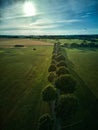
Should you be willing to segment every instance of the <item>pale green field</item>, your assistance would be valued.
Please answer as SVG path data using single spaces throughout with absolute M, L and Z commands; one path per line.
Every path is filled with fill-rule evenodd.
M 84 40 L 76 39 L 61 39 L 59 40 L 62 44 L 66 43 L 71 44 L 71 43 L 75 43 L 79 44 Z

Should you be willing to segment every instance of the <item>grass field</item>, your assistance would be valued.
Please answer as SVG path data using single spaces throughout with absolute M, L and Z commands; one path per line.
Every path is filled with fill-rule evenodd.
M 0 124 L 1 129 L 0 130 L 36 130 L 38 118 L 44 113 L 48 112 L 48 108 L 47 104 L 43 103 L 41 97 L 41 91 L 47 84 L 47 76 L 48 72 L 47 72 L 51 57 L 52 50 L 53 46 L 29 46 L 31 47 L 19 48 L 0 48 L 0 120 L 1 126 Z M 35 51 L 31 48 L 36 48 L 36 50 Z
M 98 115 L 98 80 L 98 64 L 97 60 L 98 54 L 98 50 L 92 51 L 93 50 L 82 49 L 84 50 L 70 49 L 65 49 L 64 53 L 67 59 L 67 63 L 71 74 L 73 75 L 77 82 L 76 89 L 76 90 L 74 94 L 78 97 L 79 101 L 79 106 L 77 114 L 72 121 L 73 122 L 77 122 L 76 124 L 69 128 L 66 128 L 66 127 L 62 130 L 84 130 L 82 129 L 88 130 L 97 129 L 98 127 L 97 119 Z
M 29 39 L 1 39 L 0 42 L 0 121 L 1 125 L 0 126 L 0 130 L 37 130 L 37 126 L 38 118 L 44 113 L 49 112 L 49 109 L 47 104 L 42 101 L 41 95 L 41 91 L 48 83 L 47 79 L 48 71 L 47 71 L 51 61 L 51 58 L 53 46 L 53 42 L 52 40 L 40 41 Z M 98 50 L 94 49 L 92 50 L 84 49 L 78 50 L 80 49 L 66 49 L 66 52 L 64 49 L 64 53 L 67 58 L 67 63 L 71 74 L 73 75 L 77 82 L 76 90 L 74 94 L 79 98 L 79 106 L 78 111 L 76 115 L 70 122 L 72 124 L 77 121 L 77 124 L 72 126 L 73 127 L 65 127 L 61 130 L 89 130 L 96 129 L 98 107 L 97 102 L 98 104 L 98 87 L 97 89 L 98 83 L 97 77 L 98 73 L 98 63 L 97 59 L 98 55 Z M 14 47 L 15 44 L 24 45 L 24 47 Z M 34 51 L 33 48 L 37 48 Z M 70 44 L 72 41 L 71 39 Z
M 80 49 L 82 50 L 76 49 L 66 49 L 69 60 L 72 62 L 72 66 L 77 73 L 83 80 L 93 93 L 98 99 L 98 49 L 91 49 L 93 50 L 85 49 Z

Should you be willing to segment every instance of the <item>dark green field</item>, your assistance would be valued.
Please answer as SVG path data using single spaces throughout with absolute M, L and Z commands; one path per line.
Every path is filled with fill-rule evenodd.
M 91 49 L 93 50 L 87 49 L 80 49 L 82 50 L 76 49 L 66 49 L 69 60 L 72 62 L 72 67 L 76 72 L 89 88 L 98 99 L 98 49 Z
M 79 101 L 79 108 L 77 114 L 77 115 L 73 120 L 72 122 L 76 122 L 76 124 L 69 128 L 64 127 L 66 128 L 64 130 L 83 130 L 88 130 L 97 129 L 98 127 L 97 119 L 98 115 L 98 58 L 97 60 L 98 54 L 98 49 L 94 50 L 85 49 L 85 48 L 81 50 L 77 49 L 65 49 L 65 51 L 64 52 L 67 58 L 67 63 L 69 67 L 70 71 L 70 72 L 74 77 L 76 79 L 77 83 L 75 94 L 78 97 Z
M 20 48 L 0 48 L 0 117 L 1 129 L 6 130 L 36 130 L 38 118 L 44 113 L 49 111 L 48 110 L 47 104 L 43 103 L 40 95 L 41 93 L 42 88 L 44 88 L 47 84 L 47 77 L 48 69 L 50 62 L 52 50 L 53 46 L 30 46 L 32 47 Z M 36 48 L 36 50 L 35 51 L 31 48 Z

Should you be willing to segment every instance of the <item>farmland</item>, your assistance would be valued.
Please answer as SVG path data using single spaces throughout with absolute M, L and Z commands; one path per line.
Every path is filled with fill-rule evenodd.
M 68 57 L 72 65 L 72 67 L 80 77 L 86 84 L 96 97 L 98 98 L 98 75 L 97 77 L 98 73 L 98 59 L 97 61 L 98 53 L 98 49 L 91 49 L 93 50 L 87 49 L 80 49 L 82 50 L 76 49 L 66 49 Z
M 24 47 L 35 45 L 46 45 L 44 46 L 49 45 L 54 45 L 50 42 L 52 41 L 47 42 L 47 43 L 42 41 L 34 40 L 33 40 L 29 38 L 28 39 L 24 38 L 17 38 L 19 39 L 15 38 L 10 38 L 12 39 L 8 38 L 1 38 L 0 41 L 0 48 L 5 47 L 3 48 L 8 47 L 6 48 L 11 47 L 12 47 L 17 44 L 17 45 L 21 45 L 19 44 L 26 46 Z
M 67 57 L 67 64 L 69 65 L 70 73 L 76 78 L 77 82 L 77 88 L 75 94 L 79 99 L 80 105 L 78 113 L 76 119 L 78 116 L 78 120 L 82 120 L 80 121 L 82 122 L 72 128 L 76 130 L 81 129 L 92 130 L 93 128 L 96 129 L 98 127 L 96 119 L 98 115 L 98 63 L 97 59 L 98 55 L 98 49 L 91 50 L 86 48 L 78 49 L 71 49 L 66 48 L 64 52 Z M 65 130 L 67 128 L 63 129 Z
M 16 39 L 18 38 L 8 39 L 0 39 L 0 124 L 1 122 L 0 129 L 3 130 L 37 130 L 38 120 L 41 115 L 45 113 L 50 113 L 49 107 L 48 107 L 47 103 L 43 102 L 41 92 L 44 87 L 49 83 L 47 78 L 48 74 L 48 69 L 51 62 L 51 58 L 53 49 L 53 46 L 56 41 L 55 39 L 34 40 L 30 39 Z M 78 125 L 73 125 L 72 127 L 68 127 L 64 126 L 62 130 L 81 130 L 85 129 L 86 130 L 95 129 L 97 120 L 96 121 L 97 114 L 98 88 L 97 90 L 98 82 L 97 76 L 98 74 L 98 63 L 97 59 L 98 55 L 98 49 L 90 49 L 86 48 L 78 49 L 67 48 L 63 47 L 62 53 L 65 55 L 68 68 L 69 68 L 71 75 L 75 78 L 77 83 L 75 93 L 74 91 L 75 96 L 79 98 L 79 107 L 76 116 L 71 119 L 70 123 L 72 124 L 76 123 Z M 62 40 L 61 38 L 60 43 L 71 43 L 75 42 L 80 44 L 82 40 L 75 39 L 71 39 Z M 15 45 L 23 45 L 23 47 L 15 47 Z
M 41 42 L 41 43 L 36 41 L 36 45 L 38 46 L 34 46 L 34 40 L 33 43 L 29 41 L 30 45 L 29 47 L 27 43 L 25 44 L 28 46 L 21 48 L 14 48 L 13 46 L 18 43 L 22 44 L 28 41 L 23 40 L 19 41 L 14 39 L 12 40 L 8 39 L 10 41 L 2 40 L 0 44 L 3 44 L 1 48 L 0 49 L 0 120 L 1 126 L 0 124 L 1 129 L 6 130 L 23 130 L 32 129 L 36 130 L 37 124 L 37 123 L 39 116 L 46 112 L 48 112 L 48 108 L 46 103 L 45 105 L 41 100 L 41 96 L 40 96 L 42 88 L 44 88 L 47 84 L 47 74 L 48 66 L 50 62 L 51 54 L 52 50 L 52 46 L 42 46 L 42 44 L 46 44 Z M 36 47 L 36 50 L 31 49 Z M 5 43 L 5 47 L 4 45 L 3 43 Z M 13 43 L 14 40 L 14 45 Z

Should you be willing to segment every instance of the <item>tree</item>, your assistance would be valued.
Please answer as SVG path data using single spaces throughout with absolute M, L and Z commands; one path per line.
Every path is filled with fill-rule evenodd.
M 65 57 L 61 54 L 60 56 L 59 54 L 56 58 L 57 62 L 58 61 L 64 60 L 65 62 Z
M 53 120 L 49 114 L 45 114 L 43 115 L 39 118 L 38 125 L 38 130 L 52 130 L 53 126 Z
M 57 75 L 59 76 L 63 74 L 68 74 L 69 72 L 67 68 L 63 66 L 62 66 L 58 68 L 56 72 Z
M 57 61 L 53 60 L 52 59 L 51 64 L 56 64 L 56 62 Z
M 56 54 L 53 54 L 52 57 L 53 60 L 55 60 L 57 56 Z
M 64 47 L 69 47 L 69 44 L 68 43 L 64 43 Z
M 53 83 L 56 77 L 56 74 L 54 72 L 50 72 L 48 76 L 48 81 L 52 83 Z
M 73 93 L 75 89 L 76 82 L 73 78 L 73 77 L 68 74 L 64 74 L 66 75 L 62 75 L 56 79 L 55 84 L 56 88 L 57 88 L 64 92 L 65 93 Z
M 78 106 L 78 100 L 74 95 L 68 94 L 70 95 L 62 95 L 59 100 L 58 104 L 55 110 L 56 110 L 56 114 L 57 118 L 58 118 L 64 123 L 65 123 L 76 113 Z
M 79 47 L 79 44 L 75 43 L 72 43 L 70 46 L 73 48 L 75 48 Z
M 57 67 L 59 67 L 63 66 L 67 67 L 67 65 L 64 60 L 61 60 L 61 61 L 57 63 Z
M 62 52 L 60 51 L 57 53 L 57 57 L 58 56 L 62 55 Z
M 43 101 L 48 102 L 50 109 L 51 112 L 54 113 L 55 105 L 55 101 L 57 97 L 57 93 L 55 88 L 51 85 L 49 85 L 43 89 L 42 92 L 42 97 Z
M 56 65 L 55 64 L 51 64 L 48 70 L 48 72 L 56 71 Z

